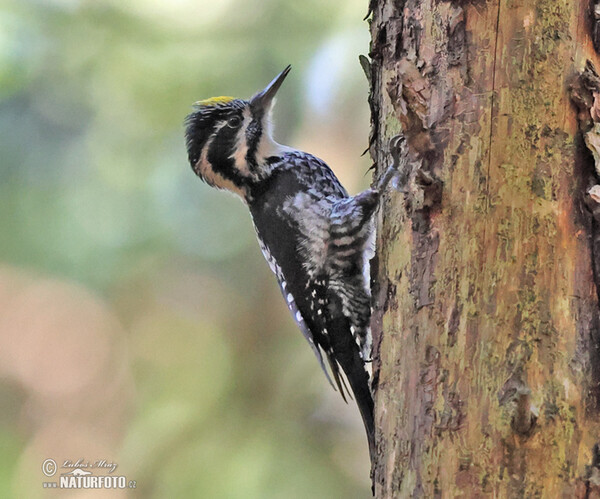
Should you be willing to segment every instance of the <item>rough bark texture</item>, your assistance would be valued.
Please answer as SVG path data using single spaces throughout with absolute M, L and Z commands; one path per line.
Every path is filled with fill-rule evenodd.
M 598 497 L 600 453 L 595 445 L 600 438 L 600 319 L 597 288 L 594 279 L 594 255 L 600 255 L 600 221 L 586 205 L 587 189 L 598 182 L 592 157 L 578 129 L 577 110 L 570 101 L 569 88 L 588 59 L 596 60 L 592 39 L 594 16 L 588 0 L 495 0 L 491 1 L 379 0 L 372 3 L 370 71 L 373 126 L 371 153 L 381 172 L 387 163 L 387 140 L 403 129 L 412 152 L 412 170 L 406 190 L 390 195 L 381 212 L 373 324 L 375 352 L 377 455 L 373 466 L 376 497 Z

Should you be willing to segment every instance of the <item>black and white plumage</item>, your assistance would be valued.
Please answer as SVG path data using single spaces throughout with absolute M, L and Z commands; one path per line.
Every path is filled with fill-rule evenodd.
M 373 249 L 373 214 L 379 203 L 379 198 L 395 171 L 394 166 L 386 172 L 377 187 L 350 197 L 329 167 L 322 161 L 310 154 L 279 145 L 271 137 L 270 112 L 274 96 L 289 71 L 289 66 L 264 89 L 248 101 L 224 97 L 198 102 L 196 110 L 186 118 L 187 149 L 192 168 L 204 181 L 217 188 L 229 190 L 240 197 L 249 207 L 262 252 L 277 278 L 282 294 L 293 317 L 331 383 L 331 377 L 343 396 L 347 389 L 341 372 L 345 374 L 360 411 L 367 433 L 371 456 L 374 451 L 373 401 L 365 362 L 370 356 L 370 304 L 369 263 Z M 330 376 L 324 361 L 329 365 Z

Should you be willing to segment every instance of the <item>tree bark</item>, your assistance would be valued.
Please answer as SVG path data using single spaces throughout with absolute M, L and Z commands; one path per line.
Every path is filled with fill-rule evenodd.
M 578 128 L 577 109 L 571 102 L 569 89 L 588 59 L 597 60 L 592 41 L 593 13 L 588 0 L 471 0 L 374 0 L 372 4 L 370 65 L 372 124 L 371 154 L 381 173 L 389 162 L 387 140 L 401 131 L 408 139 L 412 167 L 405 190 L 390 194 L 380 213 L 372 325 L 374 337 L 374 378 L 376 398 L 377 453 L 373 466 L 376 497 L 600 497 L 600 451 L 595 446 L 600 438 L 600 316 L 594 270 L 600 268 L 600 219 L 589 208 L 588 187 L 599 183 L 592 158 Z

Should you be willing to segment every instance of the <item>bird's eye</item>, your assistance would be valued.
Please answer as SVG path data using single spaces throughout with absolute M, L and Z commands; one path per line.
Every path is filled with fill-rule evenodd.
M 241 118 L 238 116 L 236 115 L 229 118 L 227 125 L 228 123 L 228 126 L 233 128 L 239 126 L 241 122 Z

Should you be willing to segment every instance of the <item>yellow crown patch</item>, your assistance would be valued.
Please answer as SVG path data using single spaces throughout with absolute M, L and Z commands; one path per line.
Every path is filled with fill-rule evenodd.
M 194 103 L 194 105 L 201 106 L 216 106 L 220 104 L 225 104 L 234 100 L 234 97 L 226 96 L 217 96 L 219 97 L 214 97 L 207 99 L 201 100 Z

